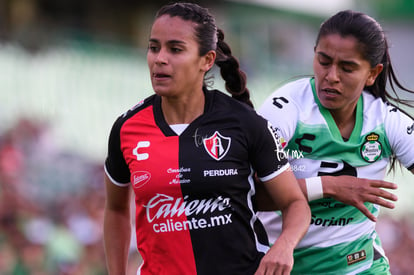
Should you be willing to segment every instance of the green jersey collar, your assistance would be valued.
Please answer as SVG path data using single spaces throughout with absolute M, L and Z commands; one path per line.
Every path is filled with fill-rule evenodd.
M 322 106 L 321 102 L 320 102 L 316 92 L 315 79 L 312 77 L 310 80 L 310 82 L 315 101 L 319 108 L 320 112 L 326 121 L 330 130 L 332 134 L 335 139 L 343 141 L 343 139 L 337 126 L 329 110 Z M 354 128 L 348 141 L 351 142 L 358 142 L 362 130 L 363 114 L 363 99 L 362 93 L 357 103 L 356 110 L 356 119 Z

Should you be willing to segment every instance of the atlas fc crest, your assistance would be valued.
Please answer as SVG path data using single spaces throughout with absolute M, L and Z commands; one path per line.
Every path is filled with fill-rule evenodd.
M 361 146 L 361 151 L 360 151 L 362 158 L 366 161 L 370 163 L 374 162 L 380 158 L 382 151 L 382 146 L 380 142 L 378 141 L 380 136 L 374 133 L 369 133 L 371 134 L 367 135 L 365 139 L 366 139 L 365 143 Z
M 223 136 L 217 131 L 215 131 L 213 135 L 209 137 L 204 139 L 203 142 L 204 147 L 210 156 L 218 161 L 219 160 L 220 160 L 226 155 L 229 150 L 231 143 L 231 138 Z

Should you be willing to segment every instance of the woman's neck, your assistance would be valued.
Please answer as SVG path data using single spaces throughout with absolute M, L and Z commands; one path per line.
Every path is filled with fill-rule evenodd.
M 198 117 L 203 114 L 204 111 L 205 97 L 203 92 L 186 97 L 162 97 L 161 104 L 162 109 L 164 117 L 168 125 L 177 124 L 189 124 L 193 121 Z
M 335 122 L 343 138 L 349 139 L 352 133 L 355 126 L 356 120 L 356 110 L 355 108 L 353 112 L 345 111 L 330 110 L 330 111 Z

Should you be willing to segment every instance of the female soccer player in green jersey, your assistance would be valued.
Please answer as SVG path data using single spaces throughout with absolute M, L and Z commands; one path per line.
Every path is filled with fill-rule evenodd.
M 307 233 L 295 250 L 292 274 L 389 274 L 389 266 L 375 229 L 375 223 L 381 206 L 392 208 L 395 196 L 382 188 L 396 189 L 396 184 L 383 181 L 388 166 L 397 160 L 410 171 L 414 172 L 414 120 L 394 104 L 411 106 L 409 101 L 399 100 L 395 87 L 412 95 L 413 91 L 403 87 L 397 79 L 391 64 L 387 40 L 379 23 L 365 14 L 348 10 L 337 13 L 322 24 L 316 40 L 313 65 L 314 77 L 296 80 L 285 85 L 276 91 L 265 101 L 259 112 L 275 126 L 284 148 L 284 153 L 280 153 L 280 158 L 288 158 L 304 194 L 308 197 L 312 213 L 311 223 Z M 272 241 L 276 240 L 282 227 L 281 218 L 278 212 L 261 212 L 260 217 Z M 390 85 L 392 93 L 387 92 L 386 85 Z

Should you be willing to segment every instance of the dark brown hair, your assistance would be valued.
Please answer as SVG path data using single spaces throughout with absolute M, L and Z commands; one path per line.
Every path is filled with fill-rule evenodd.
M 316 41 L 316 46 L 321 37 L 331 34 L 338 34 L 344 37 L 351 36 L 357 39 L 363 58 L 369 62 L 372 68 L 378 64 L 383 64 L 383 69 L 376 79 L 373 85 L 364 88 L 376 97 L 380 97 L 385 102 L 393 102 L 411 107 L 413 107 L 413 101 L 400 98 L 396 91 L 396 87 L 410 94 L 414 94 L 413 90 L 408 89 L 401 84 L 397 78 L 391 63 L 388 42 L 384 32 L 380 24 L 373 18 L 363 13 L 350 10 L 346 10 L 337 13 L 322 23 Z M 388 92 L 386 87 L 388 81 L 392 91 L 392 94 Z
M 199 56 L 205 55 L 209 50 L 215 50 L 217 55 L 215 63 L 220 69 L 220 73 L 225 82 L 225 88 L 232 96 L 232 97 L 253 107 L 253 103 L 250 99 L 250 93 L 246 86 L 246 74 L 240 70 L 239 62 L 232 54 L 230 47 L 224 40 L 224 35 L 223 31 L 217 28 L 214 18 L 207 9 L 193 3 L 174 3 L 162 7 L 156 14 L 156 18 L 166 15 L 173 17 L 177 16 L 184 20 L 196 23 L 195 34 L 199 47 Z M 207 87 L 205 83 L 203 87 Z
M 321 37 L 331 34 L 338 34 L 344 37 L 351 36 L 357 39 L 362 57 L 369 62 L 372 68 L 378 64 L 383 64 L 383 69 L 376 79 L 373 85 L 363 88 L 376 97 L 379 98 L 403 112 L 412 118 L 412 116 L 394 104 L 402 104 L 410 107 L 414 107 L 413 100 L 401 99 L 397 93 L 396 87 L 409 94 L 413 95 L 414 91 L 407 88 L 402 85 L 397 78 L 391 63 L 388 42 L 384 32 L 380 24 L 373 18 L 363 13 L 349 10 L 345 10 L 337 13 L 322 23 L 316 41 L 316 46 Z M 391 159 L 390 171 L 394 169 L 396 159 L 394 155 Z M 388 92 L 386 88 L 388 81 L 391 88 L 392 94 Z

